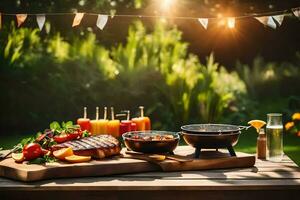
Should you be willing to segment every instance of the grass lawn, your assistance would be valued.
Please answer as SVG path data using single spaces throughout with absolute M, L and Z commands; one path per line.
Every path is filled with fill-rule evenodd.
M 285 134 L 284 137 L 284 151 L 299 167 L 300 165 L 300 138 L 292 135 Z M 241 135 L 239 139 L 239 141 L 235 149 L 238 151 L 249 153 L 255 153 L 256 149 L 256 140 L 257 136 L 256 132 L 252 129 L 247 130 L 249 131 L 244 131 Z M 19 141 L 23 138 L 31 135 L 11 135 L 4 137 L 0 138 L 0 145 L 3 149 L 7 149 L 12 147 Z

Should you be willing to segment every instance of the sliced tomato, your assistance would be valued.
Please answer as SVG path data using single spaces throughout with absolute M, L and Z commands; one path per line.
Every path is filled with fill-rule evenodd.
M 54 138 L 53 138 L 55 142 L 60 143 L 61 143 L 65 142 L 69 140 L 68 138 L 68 134 L 63 134 L 59 135 L 54 136 Z
M 68 136 L 68 140 L 73 140 L 78 138 L 79 136 L 80 138 L 80 133 L 79 132 L 76 132 L 67 134 Z

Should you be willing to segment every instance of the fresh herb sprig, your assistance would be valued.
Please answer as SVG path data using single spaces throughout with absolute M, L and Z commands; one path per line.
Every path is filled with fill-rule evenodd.
M 67 133 L 71 133 L 75 130 L 81 129 L 79 125 L 74 125 L 72 121 L 64 122 L 61 123 L 61 125 L 56 121 L 55 121 L 50 124 L 50 129 L 54 132 L 55 136 L 57 134 L 61 134 L 62 132 Z
M 44 157 L 37 158 L 27 162 L 29 163 L 27 164 L 40 164 L 49 163 L 57 161 L 58 160 L 54 157 L 47 155 L 42 156 Z
M 90 135 L 90 133 L 86 130 L 82 132 L 82 137 L 89 137 Z
M 39 133 L 36 138 L 40 138 L 38 137 L 44 134 L 44 135 L 43 139 L 38 141 L 38 142 L 43 148 L 47 149 L 54 145 L 56 143 L 53 138 L 56 135 L 67 134 L 71 134 L 76 130 L 80 129 L 80 126 L 76 125 L 74 125 L 72 121 L 64 122 L 60 123 L 56 121 L 53 121 L 49 126 L 50 129 L 47 129 L 43 132 L 45 133 Z
M 26 145 L 35 141 L 35 137 L 30 137 L 22 139 L 15 147 L 17 149 L 14 151 L 18 152 L 22 152 L 23 149 L 25 145 Z

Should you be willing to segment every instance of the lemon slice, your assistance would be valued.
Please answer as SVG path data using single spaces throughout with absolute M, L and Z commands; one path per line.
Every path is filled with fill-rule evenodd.
M 265 121 L 259 120 L 252 120 L 248 122 L 248 124 L 255 128 L 256 128 L 257 133 L 259 133 L 259 130 L 267 123 Z
M 16 162 L 20 163 L 24 161 L 25 158 L 24 157 L 23 153 L 12 153 L 12 157 L 15 161 Z
M 91 156 L 82 156 L 72 155 L 64 158 L 66 159 L 66 160 L 72 163 L 76 163 L 87 162 L 91 160 Z
M 53 154 L 55 157 L 61 160 L 64 160 L 66 157 L 71 156 L 73 155 L 73 151 L 71 147 L 67 147 L 69 148 L 64 148 L 54 151 Z

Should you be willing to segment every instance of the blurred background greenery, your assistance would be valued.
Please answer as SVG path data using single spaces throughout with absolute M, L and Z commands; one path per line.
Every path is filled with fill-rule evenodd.
M 150 20 L 125 19 L 117 17 L 110 19 L 104 31 L 97 30 L 93 16 L 86 16 L 79 27 L 71 28 L 72 16 L 49 16 L 43 30 L 36 29 L 35 17 L 29 17 L 21 28 L 16 28 L 14 16 L 4 16 L 0 37 L 0 101 L 1 105 L 0 120 L 0 146 L 7 148 L 12 147 L 20 138 L 46 128 L 51 121 L 62 121 L 75 120 L 82 115 L 82 106 L 88 106 L 89 117 L 94 118 L 96 106 L 114 106 L 117 111 L 129 109 L 136 115 L 140 104 L 146 106 L 146 114 L 151 117 L 154 129 L 179 131 L 181 125 L 191 123 L 227 123 L 245 125 L 250 119 L 259 119 L 266 120 L 266 113 L 277 112 L 283 113 L 285 122 L 290 118 L 291 114 L 300 110 L 300 59 L 299 36 L 300 24 L 298 19 L 292 16 L 286 17 L 282 26 L 277 30 L 272 30 L 251 19 L 237 22 L 235 31 L 224 30 L 213 23 L 206 32 L 198 22 L 190 21 L 160 19 Z M 34 1 L 11 0 L 0 3 L 1 12 L 12 13 L 30 12 L 36 13 L 81 11 L 88 12 L 161 14 L 160 1 L 127 0 L 67 1 Z M 286 1 L 282 2 L 266 1 L 259 3 L 252 1 L 185 1 L 178 2 L 168 15 L 181 15 L 196 16 L 200 10 L 205 16 L 215 16 L 223 10 L 234 15 L 250 11 L 260 12 L 291 8 L 296 5 L 295 1 Z M 285 135 L 285 151 L 300 164 L 300 139 L 293 135 Z M 248 152 L 255 152 L 256 134 L 252 131 L 247 131 L 241 138 L 237 149 Z

